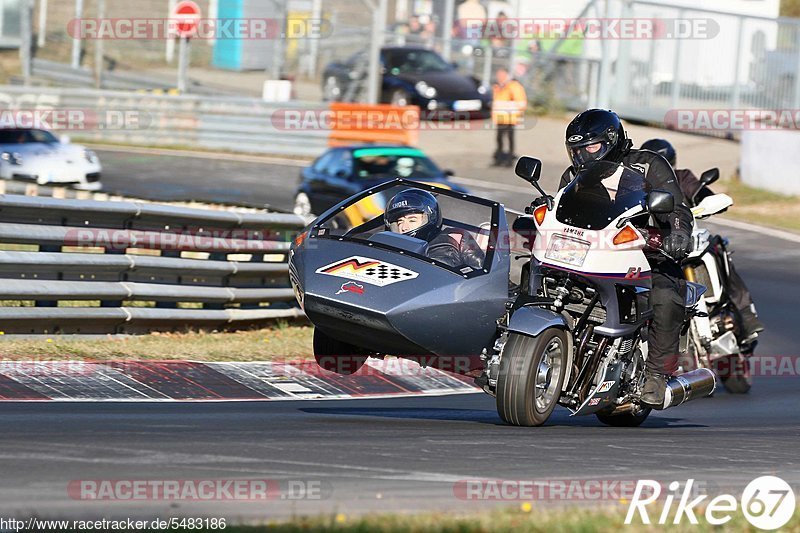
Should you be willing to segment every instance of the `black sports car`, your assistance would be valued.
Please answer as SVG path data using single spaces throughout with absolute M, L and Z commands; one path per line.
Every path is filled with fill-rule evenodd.
M 301 181 L 295 196 L 294 213 L 304 217 L 310 217 L 314 214 L 320 214 L 348 197 L 384 182 L 400 177 L 410 179 L 461 192 L 469 192 L 447 179 L 452 175 L 452 171 L 442 170 L 419 149 L 396 145 L 359 145 L 345 147 L 333 148 L 327 151 L 301 172 Z
M 397 105 L 418 105 L 425 116 L 453 116 L 460 118 L 486 116 L 491 112 L 491 89 L 476 78 L 463 75 L 434 51 L 421 47 L 385 47 L 381 49 L 382 78 L 381 102 Z M 369 63 L 367 51 L 352 55 L 347 61 L 330 63 L 323 72 L 323 96 L 327 101 L 354 100 L 363 88 Z

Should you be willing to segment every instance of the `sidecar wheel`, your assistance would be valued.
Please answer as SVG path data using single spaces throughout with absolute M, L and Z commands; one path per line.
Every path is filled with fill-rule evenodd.
M 358 347 L 338 340 L 331 337 L 326 334 L 318 328 L 314 328 L 313 347 L 315 359 L 318 365 L 325 370 L 341 374 L 348 375 L 352 374 L 358 371 L 365 362 L 367 358 Z
M 502 420 L 509 424 L 521 426 L 539 426 L 545 423 L 553 411 L 560 396 L 567 366 L 567 355 L 568 344 L 565 331 L 551 327 L 536 337 L 530 337 L 515 333 L 510 333 L 502 355 L 497 387 L 497 411 Z
M 615 427 L 637 427 L 643 423 L 648 417 L 652 410 L 648 407 L 634 406 L 629 412 L 614 414 L 598 412 L 596 416 L 598 420 L 607 425 Z

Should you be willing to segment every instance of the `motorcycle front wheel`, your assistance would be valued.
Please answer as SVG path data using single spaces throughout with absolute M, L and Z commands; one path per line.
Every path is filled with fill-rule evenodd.
M 545 423 L 555 408 L 561 393 L 568 361 L 568 351 L 567 333 L 560 329 L 550 328 L 535 337 L 531 337 L 516 333 L 510 333 L 503 351 L 496 390 L 497 410 L 500 417 L 506 423 L 519 426 L 539 426 Z

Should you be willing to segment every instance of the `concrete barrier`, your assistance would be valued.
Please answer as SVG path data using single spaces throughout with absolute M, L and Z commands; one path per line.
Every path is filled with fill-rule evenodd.
M 743 182 L 747 185 L 782 194 L 793 195 L 800 195 L 800 131 L 783 129 L 773 130 L 747 130 L 742 132 L 741 145 L 740 175 Z

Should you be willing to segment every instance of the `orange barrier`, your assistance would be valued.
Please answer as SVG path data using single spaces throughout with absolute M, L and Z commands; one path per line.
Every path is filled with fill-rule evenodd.
M 401 144 L 411 146 L 417 146 L 419 138 L 419 129 L 420 115 L 418 106 L 395 106 L 387 104 L 371 105 L 367 104 L 334 102 L 330 106 L 331 116 L 330 125 L 329 146 L 339 146 L 357 143 L 378 143 Z

